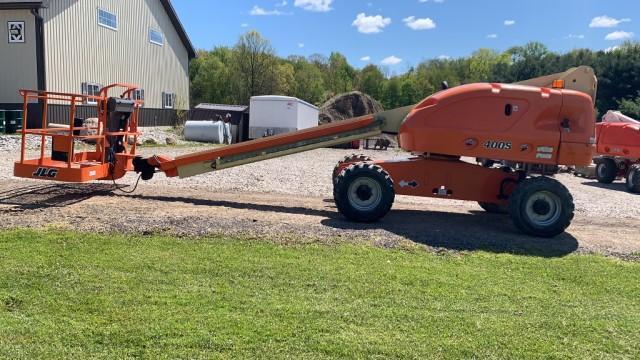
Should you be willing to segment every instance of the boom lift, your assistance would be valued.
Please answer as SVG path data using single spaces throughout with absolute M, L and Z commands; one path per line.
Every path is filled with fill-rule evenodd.
M 352 221 L 373 222 L 385 216 L 391 208 L 396 195 L 403 195 L 476 201 L 507 208 L 516 227 L 527 234 L 544 237 L 553 237 L 563 232 L 569 226 L 574 214 L 574 204 L 571 194 L 560 182 L 545 176 L 535 176 L 538 169 L 556 165 L 588 165 L 593 157 L 595 117 L 592 98 L 583 92 L 558 88 L 488 83 L 475 83 L 444 90 L 429 97 L 416 105 L 304 130 L 176 157 L 158 155 L 147 158 L 135 155 L 135 145 L 127 148 L 127 139 L 137 136 L 137 113 L 140 103 L 126 99 L 137 86 L 127 84 L 121 98 L 107 97 L 107 91 L 115 86 L 104 88 L 98 97 L 99 121 L 96 150 L 89 153 L 74 153 L 73 142 L 78 138 L 73 125 L 66 131 L 54 131 L 60 140 L 67 155 L 67 161 L 46 156 L 43 149 L 39 159 L 25 160 L 23 149 L 20 161 L 15 164 L 15 175 L 19 177 L 76 182 L 95 180 L 114 180 L 133 170 L 146 181 L 160 171 L 167 176 L 183 178 L 359 139 L 369 138 L 384 133 L 397 134 L 400 146 L 413 155 L 405 159 L 375 162 L 367 158 L 353 157 L 339 163 L 334 172 L 334 199 L 340 213 Z M 509 161 L 511 167 L 487 168 L 464 161 L 462 157 L 478 157 Z M 53 130 L 47 128 L 45 110 L 42 130 L 23 130 L 23 137 L 33 134 L 43 137 L 51 136 Z M 25 118 L 27 101 L 36 94 L 46 103 L 54 93 L 22 91 L 25 98 Z M 87 96 L 69 95 L 76 101 Z M 595 83 L 595 78 L 586 77 L 590 83 Z
M 609 184 L 619 177 L 625 178 L 627 190 L 633 193 L 640 193 L 640 122 L 625 116 L 617 112 L 609 112 L 604 117 L 603 122 L 596 124 L 597 144 L 597 154 L 593 161 L 596 163 L 596 178 L 600 183 Z

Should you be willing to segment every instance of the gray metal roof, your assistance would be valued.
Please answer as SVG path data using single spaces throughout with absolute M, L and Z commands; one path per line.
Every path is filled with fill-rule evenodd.
M 22 0 L 0 0 L 0 9 L 23 9 L 38 8 L 46 5 L 46 1 Z
M 160 0 L 168 15 L 180 38 L 187 50 L 190 59 L 197 57 L 195 49 L 182 24 L 178 17 L 176 12 L 170 0 Z
M 201 103 L 194 108 L 197 109 L 209 110 L 228 111 L 240 111 L 240 112 L 248 110 L 248 106 L 242 105 L 227 105 L 219 104 Z

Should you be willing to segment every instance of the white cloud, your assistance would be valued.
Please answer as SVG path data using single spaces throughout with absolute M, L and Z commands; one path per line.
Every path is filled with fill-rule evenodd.
M 288 5 L 288 2 L 285 0 L 283 0 L 283 1 L 276 4 L 275 6 L 278 7 L 284 7 Z
M 438 56 L 437 59 L 440 60 L 447 60 L 451 59 L 451 57 L 447 55 L 443 55 L 445 54 Z
M 242 23 L 240 26 L 244 28 L 250 27 L 249 26 L 249 24 L 245 23 Z
M 352 25 L 356 27 L 360 33 L 368 34 L 379 33 L 387 26 L 391 24 L 391 18 L 385 18 L 380 15 L 372 16 L 368 16 L 361 12 L 353 22 Z
M 403 22 L 410 28 L 414 30 L 427 30 L 436 28 L 436 23 L 432 19 L 428 18 L 415 18 L 415 16 L 411 16 L 404 19 L 403 18 Z
M 497 34 L 491 34 L 487 35 L 487 38 L 491 39 L 495 39 L 499 37 L 498 36 Z
M 280 11 L 276 9 L 272 10 L 267 10 L 263 8 L 256 5 L 251 9 L 250 14 L 250 15 L 255 16 L 274 16 L 287 15 L 291 15 L 291 13 L 285 13 Z
M 609 47 L 605 49 L 604 50 L 605 53 L 609 53 L 615 51 L 619 49 L 619 46 L 611 46 L 613 47 Z
M 420 3 L 432 2 L 437 3 L 442 3 L 446 0 L 419 0 Z
M 505 20 L 504 23 L 505 26 L 512 26 L 516 24 L 516 21 L 514 20 Z
M 567 39 L 584 39 L 585 37 L 585 35 L 581 34 L 569 34 L 569 35 L 564 38 Z
M 605 40 L 608 40 L 612 41 L 629 39 L 635 36 L 633 32 L 617 31 L 616 31 L 606 35 Z
M 298 43 L 298 48 L 304 48 L 305 46 L 305 44 L 303 43 Z
M 299 7 L 305 10 L 316 12 L 327 12 L 332 10 L 331 5 L 333 2 L 333 0 L 295 0 L 294 6 Z
M 371 59 L 371 57 L 369 56 L 365 56 L 359 59 L 364 62 L 369 62 Z
M 617 19 L 604 15 L 593 18 L 589 26 L 591 28 L 608 28 L 617 27 L 620 23 L 632 21 L 628 18 L 621 19 Z
M 402 59 L 395 56 L 389 56 L 381 61 L 381 64 L 384 65 L 396 65 L 402 62 L 403 61 Z

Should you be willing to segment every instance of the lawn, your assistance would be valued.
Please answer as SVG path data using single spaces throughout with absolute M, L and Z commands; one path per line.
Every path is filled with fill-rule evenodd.
M 435 255 L 422 250 L 386 250 L 363 245 L 314 245 L 284 246 L 264 241 L 220 237 L 185 239 L 157 236 L 141 237 L 109 236 L 51 231 L 0 231 L 0 358 L 299 358 L 639 358 L 640 350 L 640 264 L 594 256 L 577 255 L 554 259 L 485 253 Z

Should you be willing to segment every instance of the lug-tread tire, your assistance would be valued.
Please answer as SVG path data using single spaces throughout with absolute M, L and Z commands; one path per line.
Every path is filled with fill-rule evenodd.
M 493 203 L 483 202 L 478 202 L 479 206 L 488 213 L 495 214 L 509 214 L 509 211 L 508 206 L 501 205 Z
M 345 164 L 350 163 L 369 162 L 373 159 L 363 154 L 351 154 L 353 155 L 346 156 L 340 161 L 338 163 L 334 168 L 332 176 L 333 182 L 335 184 L 337 178 L 341 171 L 341 167 Z
M 628 191 L 632 193 L 640 193 L 640 164 L 633 164 L 629 169 L 626 175 L 626 186 Z
M 618 172 L 617 164 L 613 159 L 605 158 L 598 161 L 596 168 L 596 178 L 599 183 L 606 184 L 610 184 L 616 179 Z
M 524 233 L 533 236 L 550 238 L 562 234 L 569 227 L 574 216 L 575 207 L 572 195 L 566 187 L 555 179 L 544 177 L 527 178 L 520 182 L 512 194 L 510 199 L 509 208 L 510 215 L 515 226 Z M 537 226 L 528 218 L 526 208 L 528 199 L 533 195 L 542 191 L 550 192 L 559 198 L 560 204 L 560 214 L 557 220 L 551 224 L 543 227 Z
M 377 165 L 369 163 L 362 162 L 351 165 L 341 172 L 337 177 L 334 189 L 334 198 L 336 206 L 340 213 L 346 218 L 351 221 L 368 223 L 376 221 L 383 217 L 390 211 L 395 199 L 395 193 L 392 180 L 389 174 L 381 167 Z M 375 180 L 380 186 L 382 194 L 380 202 L 372 210 L 366 211 L 358 210 L 350 203 L 348 194 L 350 185 L 356 180 L 365 177 Z

